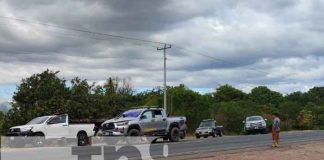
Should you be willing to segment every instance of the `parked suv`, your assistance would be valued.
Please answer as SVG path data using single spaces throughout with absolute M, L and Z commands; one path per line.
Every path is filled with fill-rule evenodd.
M 250 116 L 252 117 L 247 117 L 245 121 L 243 121 L 244 125 L 244 130 L 246 134 L 257 133 L 263 133 L 263 134 L 267 133 L 267 129 L 266 120 L 268 119 L 265 119 L 261 116 Z
M 206 137 L 210 136 L 214 137 L 219 136 L 221 137 L 223 134 L 223 126 L 219 125 L 218 124 L 215 120 L 211 119 L 206 119 L 208 120 L 203 120 L 200 124 L 198 128 L 196 129 L 195 134 L 196 138 L 200 139 L 199 138 L 201 137 L 208 138 Z
M 168 117 L 163 109 L 159 108 L 143 108 L 141 109 L 135 109 L 129 110 L 123 113 L 119 116 L 115 118 L 105 121 L 101 126 L 100 131 L 103 136 L 139 136 L 144 135 L 161 137 L 165 140 L 169 140 L 175 142 L 185 138 L 187 128 L 186 123 L 186 117 Z

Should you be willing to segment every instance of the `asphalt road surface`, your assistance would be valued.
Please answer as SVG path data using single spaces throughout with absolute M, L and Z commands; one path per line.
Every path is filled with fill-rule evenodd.
M 1 160 L 24 160 L 28 159 L 33 160 L 106 160 L 118 159 L 120 157 L 125 159 L 126 157 L 130 159 L 147 159 L 154 158 L 152 159 L 167 157 L 209 152 L 213 152 L 249 148 L 254 148 L 270 146 L 272 142 L 271 138 L 271 134 L 262 134 L 258 135 L 236 136 L 228 136 L 212 138 L 192 140 L 187 140 L 176 143 L 172 143 L 160 142 L 152 144 L 153 145 L 146 144 L 135 146 L 117 146 L 119 147 L 110 146 L 102 147 L 104 146 L 81 147 L 53 147 L 33 148 L 11 149 L 1 148 Z M 281 133 L 281 144 L 286 144 L 302 142 L 324 140 L 324 131 L 305 131 L 301 132 L 297 132 Z M 77 155 L 87 155 L 91 153 L 95 156 L 83 156 L 78 157 Z

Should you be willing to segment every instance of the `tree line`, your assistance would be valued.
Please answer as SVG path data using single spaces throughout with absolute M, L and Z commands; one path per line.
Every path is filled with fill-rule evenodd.
M 163 92 L 162 88 L 158 87 L 143 92 L 137 93 L 132 87 L 130 82 L 124 79 L 114 78 L 108 78 L 104 84 L 89 83 L 87 80 L 76 77 L 69 82 L 57 76 L 58 71 L 53 71 L 47 70 L 43 72 L 35 74 L 22 80 L 13 96 L 12 108 L 5 114 L 0 113 L 0 126 L 2 134 L 5 134 L 10 127 L 23 124 L 38 116 L 68 113 L 71 119 L 93 119 L 102 120 L 109 119 L 128 109 L 141 106 L 152 106 L 163 107 Z M 186 116 L 189 130 L 191 133 L 198 126 L 201 120 L 211 118 L 215 119 L 218 123 L 223 125 L 227 134 L 240 134 L 243 130 L 243 126 L 242 122 L 247 116 L 260 115 L 270 120 L 273 112 L 279 113 L 282 120 L 282 130 L 311 129 L 324 129 L 324 87 L 315 87 L 306 92 L 296 92 L 285 95 L 271 90 L 265 86 L 259 86 L 252 89 L 250 93 L 246 93 L 229 85 L 222 85 L 218 87 L 211 93 L 205 94 L 201 94 L 190 89 L 183 84 L 177 86 L 169 86 L 168 89 L 167 109 L 169 114 L 173 116 Z M 271 121 L 268 121 L 268 125 L 271 126 Z

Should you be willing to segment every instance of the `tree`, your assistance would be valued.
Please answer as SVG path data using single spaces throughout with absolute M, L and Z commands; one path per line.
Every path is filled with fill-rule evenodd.
M 298 102 L 286 101 L 280 104 L 278 109 L 281 116 L 282 121 L 285 128 L 286 129 L 290 129 L 294 126 L 298 125 L 297 123 L 297 119 L 299 115 L 299 114 L 303 108 Z
M 308 103 L 304 108 L 305 110 L 310 111 L 312 112 L 313 118 L 313 126 L 315 126 L 321 128 L 324 126 L 324 105 L 319 105 L 315 103 Z
M 4 133 L 3 128 L 4 124 L 4 120 L 5 116 L 3 112 L 1 110 L 0 113 L 0 133 Z
M 208 102 L 206 102 L 204 98 L 197 92 L 195 92 L 186 87 L 183 83 L 178 86 L 168 88 L 168 93 L 170 97 L 169 102 L 171 102 L 168 108 L 168 112 L 178 116 L 186 116 L 187 118 L 187 123 L 189 130 L 189 131 L 193 132 L 194 130 L 199 124 L 201 120 L 210 118 L 209 109 L 208 111 L 209 106 Z
M 303 109 L 300 113 L 298 117 L 298 123 L 299 127 L 301 127 L 303 129 L 312 129 L 314 124 L 314 117 L 312 111 L 306 110 L 308 109 Z
M 315 87 L 311 89 L 306 93 L 307 95 L 307 97 L 308 101 L 313 103 L 321 105 L 322 104 L 324 104 L 324 87 Z
M 66 86 L 65 81 L 57 77 L 58 71 L 54 72 L 47 70 L 39 74 L 35 74 L 28 78 L 22 80 L 21 84 L 17 87 L 17 91 L 13 94 L 13 105 L 14 111 L 18 111 L 23 120 L 16 123 L 24 123 L 28 121 L 37 116 L 64 113 L 68 110 L 66 105 L 69 98 L 69 90 Z
M 227 85 L 223 85 L 217 88 L 215 93 L 214 94 L 215 100 L 218 102 L 225 102 L 234 101 L 243 100 L 245 98 L 246 94 L 240 90 L 237 89 L 231 86 L 226 84 Z
M 283 95 L 278 92 L 272 91 L 266 87 L 264 86 L 260 86 L 252 89 L 250 94 L 248 95 L 250 100 L 251 100 L 261 105 L 268 104 L 272 104 L 274 106 L 278 106 L 283 100 Z
M 68 106 L 68 113 L 71 118 L 76 119 L 84 119 L 85 117 L 90 118 L 94 118 L 94 112 L 96 112 L 96 106 L 93 106 L 93 97 L 91 94 L 94 84 L 90 85 L 88 84 L 87 80 L 81 80 L 81 79 L 77 77 L 71 80 L 70 94 L 70 97 L 67 104 Z
M 307 94 L 303 93 L 299 91 L 298 92 L 294 92 L 285 96 L 284 100 L 287 101 L 299 103 L 299 104 L 304 106 L 308 103 Z

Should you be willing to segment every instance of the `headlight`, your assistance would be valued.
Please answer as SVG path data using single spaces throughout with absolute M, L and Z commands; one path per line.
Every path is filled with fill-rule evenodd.
M 19 129 L 22 131 L 20 132 L 24 132 L 29 131 L 33 129 L 33 127 L 27 127 Z
M 117 122 L 116 125 L 119 126 L 124 126 L 128 124 L 130 122 L 128 121 L 125 121 L 121 122 Z

